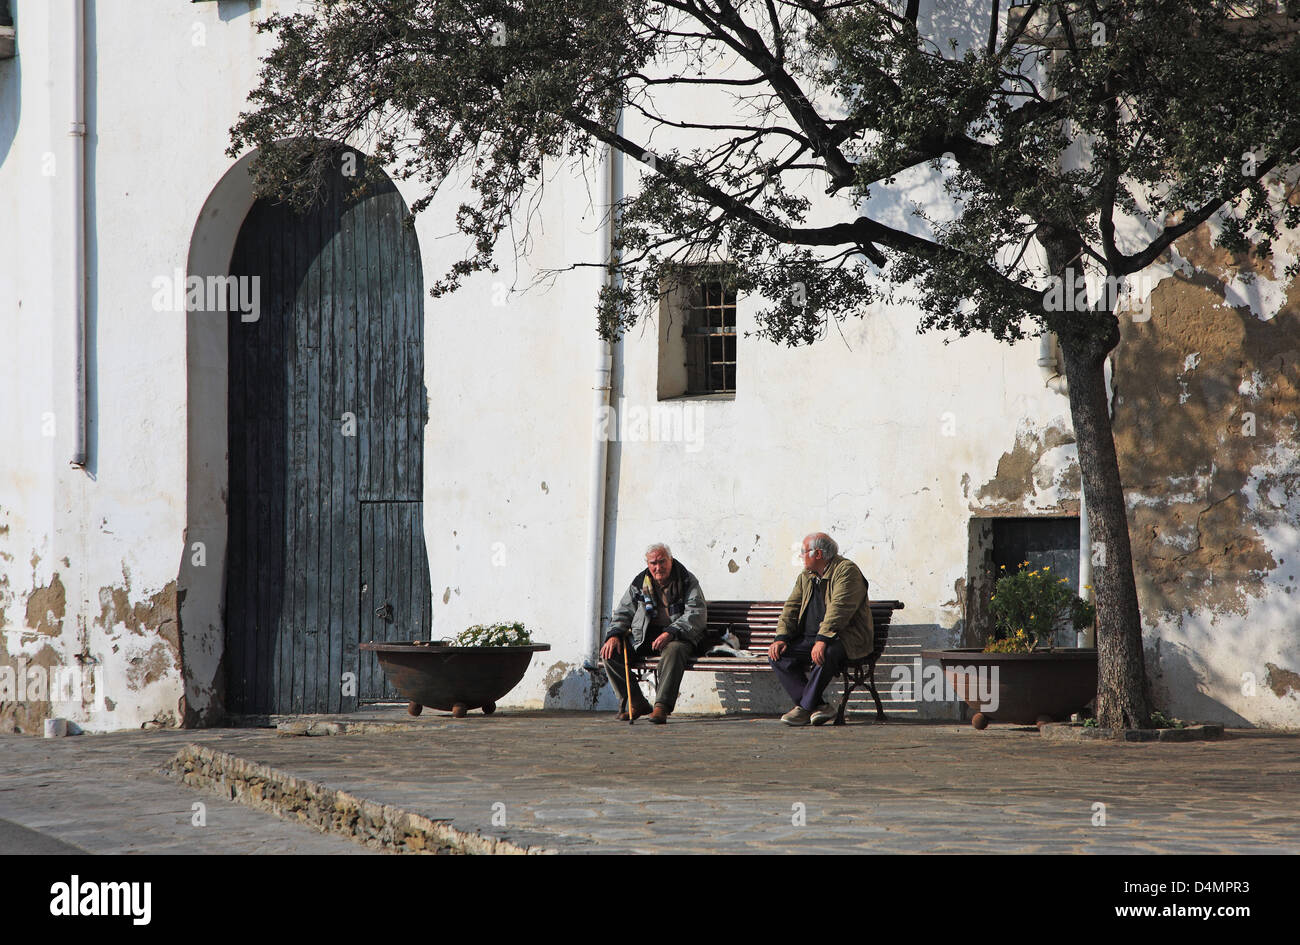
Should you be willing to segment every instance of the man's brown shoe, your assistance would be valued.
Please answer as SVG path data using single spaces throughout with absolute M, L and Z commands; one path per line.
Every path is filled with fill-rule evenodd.
M 655 724 L 665 724 L 669 716 L 669 712 L 663 704 L 656 703 L 650 716 L 650 721 Z
M 652 714 L 652 709 L 649 703 L 643 701 L 634 704 L 632 719 L 634 720 Z M 616 720 L 625 722 L 630 720 L 625 708 L 620 710 L 616 716 Z

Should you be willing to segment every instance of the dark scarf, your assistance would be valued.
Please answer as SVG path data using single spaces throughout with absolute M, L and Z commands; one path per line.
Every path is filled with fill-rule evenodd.
M 662 586 L 665 592 L 675 587 L 676 592 L 668 599 L 668 622 L 683 614 L 686 591 L 685 569 L 674 559 L 667 581 Z M 639 599 L 645 608 L 648 617 L 652 624 L 659 605 L 653 590 L 653 581 L 647 568 L 638 574 L 631 585 L 631 591 L 634 599 Z

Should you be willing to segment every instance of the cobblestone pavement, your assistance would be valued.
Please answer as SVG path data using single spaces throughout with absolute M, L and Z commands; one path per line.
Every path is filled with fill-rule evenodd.
M 1217 741 L 1178 744 L 1054 743 L 1027 729 L 994 726 L 983 732 L 951 724 L 890 723 L 792 729 L 769 717 L 674 717 L 667 726 L 617 723 L 607 714 L 509 711 L 457 720 L 435 713 L 401 723 L 397 709 L 369 713 L 356 734 L 291 737 L 265 728 L 126 733 L 47 740 L 0 735 L 0 817 L 93 852 L 364 852 L 360 847 L 178 785 L 159 771 L 183 744 L 194 743 L 451 824 L 457 828 L 563 852 L 1300 853 L 1300 734 L 1233 730 Z M 207 828 L 191 827 L 191 805 L 197 799 L 207 804 Z
M 208 794 L 200 794 L 162 774 L 163 766 L 200 731 L 149 731 L 48 739 L 21 735 L 0 735 L 0 852 L 128 854 L 253 854 L 276 853 L 371 854 L 370 850 L 342 838 L 324 835 Z M 194 826 L 195 802 L 202 803 L 206 826 Z M 223 730 L 235 739 L 252 733 Z

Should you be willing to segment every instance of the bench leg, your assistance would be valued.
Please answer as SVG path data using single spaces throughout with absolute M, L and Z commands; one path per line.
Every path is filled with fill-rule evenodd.
M 852 692 L 860 681 L 858 674 L 853 669 L 846 667 L 843 675 L 844 685 L 844 690 L 833 725 L 840 726 L 847 724 L 845 720 L 847 705 Z
M 881 700 L 874 681 L 874 663 L 864 666 L 846 667 L 844 674 L 844 692 L 833 725 L 844 725 L 847 706 L 852 691 L 860 685 L 866 684 L 874 700 L 877 712 L 876 718 L 878 722 L 886 722 L 886 717 Z
M 868 677 L 868 685 L 876 706 L 877 714 L 876 718 L 878 722 L 882 722 L 886 721 L 886 717 L 881 700 L 874 681 L 874 670 Z

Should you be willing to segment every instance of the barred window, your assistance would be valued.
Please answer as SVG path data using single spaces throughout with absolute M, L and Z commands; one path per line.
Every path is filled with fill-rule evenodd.
M 699 266 L 687 271 L 683 278 L 666 287 L 661 304 L 660 358 L 658 391 L 660 399 L 682 396 L 717 396 L 726 400 L 735 395 L 737 366 L 737 292 L 719 275 L 717 266 Z
M 734 393 L 736 374 L 736 293 L 719 280 L 708 279 L 696 282 L 691 287 L 691 300 L 687 308 L 684 329 L 686 341 L 687 394 Z

